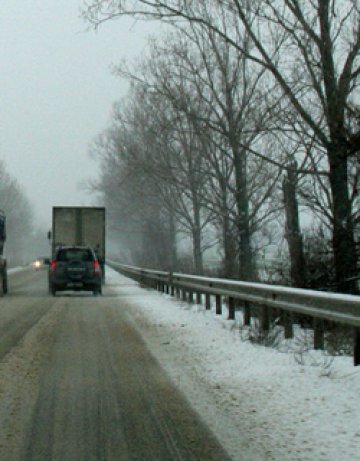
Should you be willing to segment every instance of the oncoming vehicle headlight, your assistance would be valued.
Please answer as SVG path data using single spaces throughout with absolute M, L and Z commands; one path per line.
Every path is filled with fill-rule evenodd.
M 36 268 L 40 268 L 41 266 L 41 262 L 37 260 L 37 261 L 34 262 L 34 267 Z

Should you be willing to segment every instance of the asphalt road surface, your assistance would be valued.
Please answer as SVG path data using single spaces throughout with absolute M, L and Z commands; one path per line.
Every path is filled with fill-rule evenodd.
M 9 282 L 9 295 L 0 299 L 0 461 L 34 461 L 157 460 L 184 460 L 225 461 L 230 459 L 205 424 L 190 406 L 186 399 L 170 381 L 156 360 L 147 349 L 141 337 L 128 320 L 131 313 L 125 299 L 115 295 L 109 287 L 105 287 L 103 297 L 95 297 L 89 293 L 64 293 L 52 298 L 47 291 L 46 271 L 27 270 L 12 275 Z

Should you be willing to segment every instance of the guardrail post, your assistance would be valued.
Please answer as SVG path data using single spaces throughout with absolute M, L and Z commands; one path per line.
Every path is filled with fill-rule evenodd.
M 196 302 L 197 304 L 201 304 L 202 300 L 202 297 L 200 292 L 196 292 Z
M 230 320 L 234 320 L 235 318 L 235 302 L 234 298 L 230 297 L 229 297 L 228 301 L 229 305 L 228 318 Z
M 261 329 L 264 331 L 269 331 L 270 327 L 270 311 L 268 307 L 264 305 L 262 306 L 261 319 Z
M 323 350 L 324 348 L 324 325 L 323 320 L 315 318 L 314 319 L 314 324 L 313 322 L 314 328 L 314 349 L 317 350 Z
M 221 297 L 220 295 L 216 295 L 216 313 L 217 315 L 221 315 L 222 313 Z
M 206 310 L 210 310 L 211 309 L 210 298 L 210 294 L 208 293 L 206 293 L 206 300 L 205 302 Z
M 244 325 L 249 326 L 250 326 L 251 322 L 251 315 L 250 304 L 248 301 L 244 301 L 243 315 L 244 319 Z
M 167 294 L 169 294 L 173 296 L 173 285 L 172 276 L 172 272 L 168 272 L 167 279 Z
M 182 300 L 185 301 L 186 301 L 187 294 L 185 289 L 182 289 Z
M 284 326 L 284 335 L 285 339 L 288 339 L 293 338 L 294 334 L 293 331 L 293 327 L 292 314 L 289 312 L 283 312 Z
M 354 335 L 354 364 L 355 366 L 359 366 L 360 364 L 360 328 L 355 328 Z
M 188 297 L 188 301 L 189 303 L 193 303 L 194 299 L 193 292 L 191 291 L 189 291 Z

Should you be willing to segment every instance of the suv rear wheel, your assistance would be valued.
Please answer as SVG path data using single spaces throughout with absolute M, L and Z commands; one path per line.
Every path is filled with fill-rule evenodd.
M 55 285 L 50 284 L 49 287 L 49 293 L 53 295 L 54 297 L 56 294 L 56 290 L 54 286 Z
M 94 296 L 101 295 L 102 295 L 102 291 L 101 284 L 100 286 L 94 289 L 93 290 L 93 294 Z

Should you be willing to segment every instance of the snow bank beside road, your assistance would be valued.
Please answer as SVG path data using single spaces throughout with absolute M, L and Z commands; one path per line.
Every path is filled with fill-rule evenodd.
M 318 366 L 305 365 L 301 366 L 294 361 L 293 355 L 241 341 L 238 330 L 233 323 L 215 316 L 213 312 L 205 311 L 203 306 L 191 305 L 154 291 L 139 288 L 137 284 L 107 268 L 107 282 L 131 308 L 129 316 L 140 331 L 148 346 L 177 385 L 216 434 L 234 460 L 319 461 L 353 461 L 360 458 L 360 369 L 353 367 L 351 357 L 335 358 L 330 371 Z
M 26 270 L 30 269 L 29 268 L 29 266 L 19 266 L 12 268 L 8 268 L 7 272 L 9 273 L 7 274 L 12 274 Z

